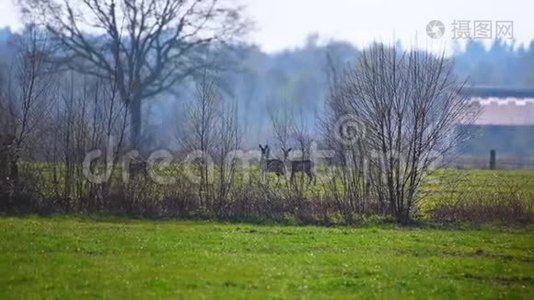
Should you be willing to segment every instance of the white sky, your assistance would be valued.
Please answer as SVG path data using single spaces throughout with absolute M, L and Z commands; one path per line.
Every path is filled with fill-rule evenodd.
M 359 46 L 366 45 L 373 41 L 393 42 L 400 39 L 404 45 L 411 46 L 415 45 L 426 48 L 450 48 L 453 42 L 452 35 L 452 24 L 454 20 L 489 20 L 493 22 L 501 20 L 514 22 L 513 34 L 517 43 L 529 43 L 534 37 L 534 1 L 526 0 L 485 1 L 481 0 L 407 0 L 401 1 L 367 0 L 236 0 L 248 6 L 247 15 L 256 22 L 256 30 L 250 34 L 250 41 L 260 45 L 262 49 L 270 52 L 303 45 L 307 35 L 317 32 L 323 41 L 334 38 L 349 41 Z M 0 0 L 0 27 L 11 26 L 17 28 L 20 24 L 13 0 Z M 428 22 L 435 19 L 442 21 L 445 25 L 445 34 L 442 38 L 435 40 L 427 38 L 425 28 Z

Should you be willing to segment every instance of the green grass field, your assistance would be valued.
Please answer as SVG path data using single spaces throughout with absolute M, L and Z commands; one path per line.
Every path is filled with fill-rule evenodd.
M 348 228 L 270 226 L 184 221 L 154 221 L 102 218 L 53 216 L 55 217 L 0 217 L 0 299 L 26 298 L 186 298 L 424 298 L 534 298 L 534 233 L 531 228 L 515 229 L 507 228 L 461 229 L 404 228 L 388 225 L 374 227 Z

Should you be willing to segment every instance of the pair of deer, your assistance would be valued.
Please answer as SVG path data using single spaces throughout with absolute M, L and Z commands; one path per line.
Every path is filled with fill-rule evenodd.
M 290 176 L 290 181 L 293 182 L 295 174 L 300 172 L 305 173 L 308 177 L 310 183 L 313 179 L 315 185 L 316 181 L 316 175 L 314 163 L 310 159 L 304 160 L 294 160 L 288 161 L 291 148 L 287 149 L 281 148 L 283 155 L 283 160 L 279 159 L 270 159 L 270 149 L 268 145 L 262 146 L 260 143 L 259 147 L 261 151 L 260 164 L 260 168 L 262 173 L 262 177 L 264 181 L 267 174 L 270 173 L 275 173 L 279 181 L 281 176 L 286 176 L 289 166 Z

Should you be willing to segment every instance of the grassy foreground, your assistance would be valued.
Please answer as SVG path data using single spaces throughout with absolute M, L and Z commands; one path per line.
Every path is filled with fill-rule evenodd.
M 526 229 L 512 229 L 454 230 L 419 228 L 401 228 L 390 226 L 355 228 L 338 228 L 263 226 L 184 221 L 145 221 L 118 219 L 99 220 L 74 217 L 1 217 L 0 222 L 0 299 L 21 298 L 188 298 L 315 298 L 353 298 L 358 297 L 399 298 L 481 298 L 510 297 L 534 299 L 534 231 Z

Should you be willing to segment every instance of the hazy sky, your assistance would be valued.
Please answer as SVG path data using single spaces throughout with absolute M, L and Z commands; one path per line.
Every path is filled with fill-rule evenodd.
M 471 21 L 470 29 L 474 29 L 474 21 L 484 20 L 491 21 L 494 36 L 496 21 L 513 21 L 513 36 L 518 43 L 527 43 L 534 38 L 534 2 L 529 0 L 508 0 L 504 1 L 462 0 L 406 0 L 402 1 L 368 0 L 246 0 L 235 0 L 247 5 L 248 16 L 256 22 L 256 30 L 250 34 L 250 40 L 258 44 L 266 51 L 274 51 L 302 45 L 310 33 L 318 33 L 323 41 L 333 38 L 347 40 L 359 46 L 375 41 L 393 42 L 400 39 L 404 45 L 416 45 L 427 48 L 436 48 L 451 47 L 453 42 L 453 20 L 464 20 Z M 8 25 L 18 27 L 20 23 L 13 4 L 15 0 L 0 0 L 0 28 Z M 445 26 L 445 35 L 438 39 L 429 39 L 425 29 L 430 20 L 441 20 Z

